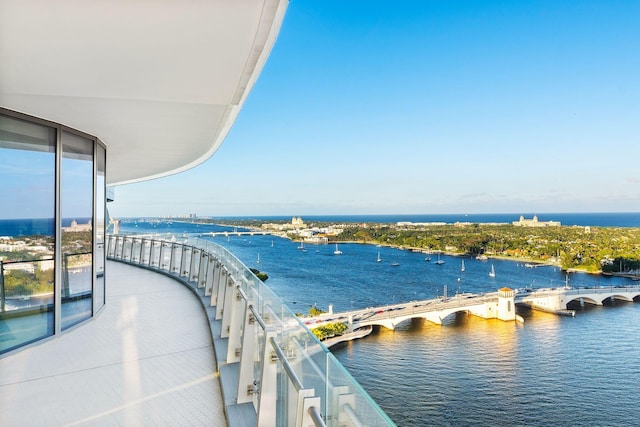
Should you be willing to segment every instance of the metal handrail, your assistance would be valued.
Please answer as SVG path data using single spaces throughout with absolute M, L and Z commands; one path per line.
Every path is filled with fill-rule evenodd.
M 255 319 L 261 327 L 263 331 L 267 329 L 267 325 L 266 324 L 262 318 L 253 305 L 249 305 L 249 309 L 253 315 Z
M 326 427 L 326 425 L 320 413 L 319 409 L 315 406 L 312 406 L 308 408 L 308 412 L 312 419 L 316 427 Z
M 0 261 L 3 265 L 21 263 L 37 262 L 48 261 L 52 261 L 55 259 L 53 258 L 43 258 L 45 259 L 39 258 L 41 259 L 31 259 L 15 261 L 10 261 L 2 260 Z
M 295 388 L 298 392 L 304 388 L 304 386 L 293 369 L 284 353 L 281 348 L 272 336 L 270 342 L 282 364 L 282 365 Z

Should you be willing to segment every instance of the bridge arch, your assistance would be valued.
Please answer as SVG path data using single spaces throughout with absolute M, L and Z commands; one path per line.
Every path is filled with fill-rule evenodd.
M 602 305 L 603 300 L 595 299 L 590 297 L 584 296 L 576 296 L 576 297 L 566 302 L 566 306 L 567 308 L 571 305 L 579 305 L 581 306 L 585 304 L 595 305 L 599 306 Z
M 449 320 L 458 316 L 458 314 L 464 314 L 469 315 L 473 313 L 469 310 L 465 308 L 460 308 L 458 309 L 449 311 L 445 316 L 440 319 L 443 324 L 446 320 L 448 322 Z
M 618 294 L 614 294 L 609 297 L 603 300 L 603 304 L 606 303 L 614 303 L 617 301 L 633 302 L 635 298 L 631 295 Z

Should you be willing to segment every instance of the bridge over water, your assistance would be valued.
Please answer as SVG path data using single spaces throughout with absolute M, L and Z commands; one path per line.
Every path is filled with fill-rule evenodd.
M 245 231 L 239 231 L 235 230 L 233 231 L 212 232 L 202 233 L 201 236 L 209 236 L 213 237 L 222 236 L 228 237 L 229 236 L 243 236 L 241 235 L 249 236 L 260 235 L 264 236 L 265 235 L 270 235 L 274 233 L 267 231 L 259 231 L 255 230 Z
M 640 301 L 640 286 L 628 287 L 582 288 L 565 287 L 515 291 L 505 287 L 496 292 L 481 294 L 461 294 L 450 297 L 445 297 L 348 311 L 340 313 L 327 313 L 306 319 L 305 323 L 310 329 L 328 323 L 345 323 L 351 332 L 369 326 L 380 326 L 393 330 L 398 324 L 411 319 L 424 319 L 437 324 L 442 324 L 444 319 L 457 313 L 462 312 L 485 318 L 495 318 L 505 321 L 524 321 L 516 314 L 515 305 L 523 305 L 538 310 L 560 314 L 575 314 L 569 308 L 572 303 L 583 305 L 587 304 L 600 305 L 617 301 Z

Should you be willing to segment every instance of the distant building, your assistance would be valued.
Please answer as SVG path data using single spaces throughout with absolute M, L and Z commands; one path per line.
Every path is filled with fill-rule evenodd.
M 294 227 L 298 228 L 302 228 L 306 226 L 305 225 L 301 217 L 293 217 L 291 223 Z
M 71 223 L 69 227 L 62 227 L 63 232 L 64 231 L 76 232 L 85 231 L 91 231 L 92 227 L 91 220 L 90 220 L 85 224 L 78 224 L 76 220 L 74 218 Z
M 519 221 L 515 221 L 512 223 L 514 226 L 531 227 L 544 227 L 559 226 L 562 224 L 558 221 L 549 221 L 543 222 L 539 221 L 537 216 L 535 214 L 532 219 L 526 219 L 521 214 Z

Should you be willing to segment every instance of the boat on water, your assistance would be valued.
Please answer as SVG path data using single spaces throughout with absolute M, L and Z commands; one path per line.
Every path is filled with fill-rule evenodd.
M 461 265 L 461 272 L 464 272 L 465 271 L 465 267 L 464 260 L 462 260 Z
M 425 261 L 428 262 L 432 261 L 431 260 L 431 258 L 432 257 L 429 256 L 425 257 Z
M 487 256 L 483 254 L 480 254 L 476 256 L 476 258 L 477 260 L 486 261 L 488 260 L 488 257 Z
M 304 247 L 304 243 L 301 239 L 300 246 L 298 246 L 298 249 L 302 251 L 303 252 L 307 252 L 306 248 Z
M 494 266 L 492 263 L 491 270 L 489 273 L 490 278 L 491 277 L 495 277 L 496 273 L 495 272 Z
M 380 262 L 382 261 L 379 250 L 378 253 L 377 257 L 376 262 Z
M 435 263 L 435 264 L 440 265 L 444 264 L 445 262 L 446 261 L 442 260 L 441 261 L 440 254 L 438 254 L 438 259 Z
M 342 251 L 338 249 L 338 244 L 335 245 L 334 255 L 341 255 L 342 253 Z
M 258 252 L 257 259 L 256 263 L 259 264 L 260 264 L 260 255 Z
M 392 262 L 391 265 L 392 266 L 394 267 L 399 266 L 399 263 L 397 262 Z

